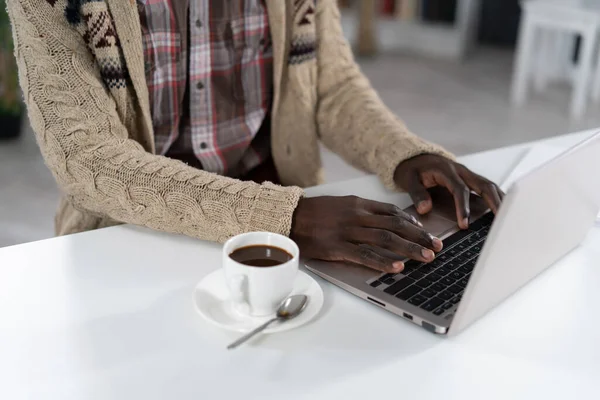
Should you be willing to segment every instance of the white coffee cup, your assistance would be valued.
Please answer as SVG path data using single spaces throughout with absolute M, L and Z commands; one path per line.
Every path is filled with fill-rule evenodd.
M 227 284 L 230 292 L 232 304 L 235 310 L 242 314 L 254 316 L 264 316 L 273 315 L 283 300 L 291 294 L 298 270 L 299 262 L 299 249 L 295 242 L 284 236 L 277 234 L 265 232 L 250 232 L 233 237 L 226 242 L 223 248 L 223 266 Z M 236 250 L 246 247 L 259 245 L 272 246 L 284 250 L 293 257 L 288 261 L 275 266 L 265 267 L 260 267 L 245 265 L 234 260 L 229 256 Z

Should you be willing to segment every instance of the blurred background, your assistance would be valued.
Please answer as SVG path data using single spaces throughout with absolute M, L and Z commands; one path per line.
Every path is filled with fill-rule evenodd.
M 592 6 L 599 1 L 571 0 L 528 0 L 523 8 L 517 0 L 340 0 L 345 33 L 353 45 L 361 67 L 388 106 L 404 120 L 412 131 L 425 138 L 441 144 L 458 155 L 471 153 L 600 126 L 600 105 L 593 100 L 600 97 L 600 69 L 596 60 L 600 13 Z M 4 1 L 0 0 L 0 247 L 53 237 L 53 217 L 58 202 L 59 192 L 41 157 L 21 104 Z M 323 150 L 328 182 L 361 176 L 360 172 L 345 165 L 339 158 Z

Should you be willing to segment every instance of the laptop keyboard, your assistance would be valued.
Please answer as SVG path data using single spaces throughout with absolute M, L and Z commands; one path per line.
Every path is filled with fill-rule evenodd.
M 443 240 L 444 248 L 430 264 L 412 260 L 405 263 L 405 268 L 401 274 L 385 274 L 374 280 L 369 282 L 371 286 L 377 288 L 390 295 L 397 297 L 434 314 L 440 316 L 455 308 L 454 306 L 461 300 L 463 292 L 469 280 L 471 273 L 480 254 L 485 240 L 494 219 L 494 214 L 489 212 L 469 226 L 468 230 L 458 232 Z

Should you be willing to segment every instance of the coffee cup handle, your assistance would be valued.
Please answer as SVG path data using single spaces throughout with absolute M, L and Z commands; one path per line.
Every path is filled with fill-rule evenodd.
M 244 314 L 248 314 L 250 310 L 250 307 L 247 300 L 247 276 L 240 274 L 238 275 L 234 275 L 229 278 L 229 285 L 231 292 L 231 301 L 234 308 L 237 312 Z

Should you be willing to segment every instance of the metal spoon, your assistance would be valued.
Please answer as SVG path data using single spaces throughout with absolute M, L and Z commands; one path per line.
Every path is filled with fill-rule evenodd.
M 238 339 L 227 347 L 228 350 L 234 349 L 248 340 L 257 334 L 263 331 L 274 322 L 279 321 L 284 321 L 292 319 L 299 315 L 304 309 L 308 301 L 308 297 L 305 295 L 293 295 L 284 300 L 277 310 L 276 317 L 268 321 L 262 325 Z

